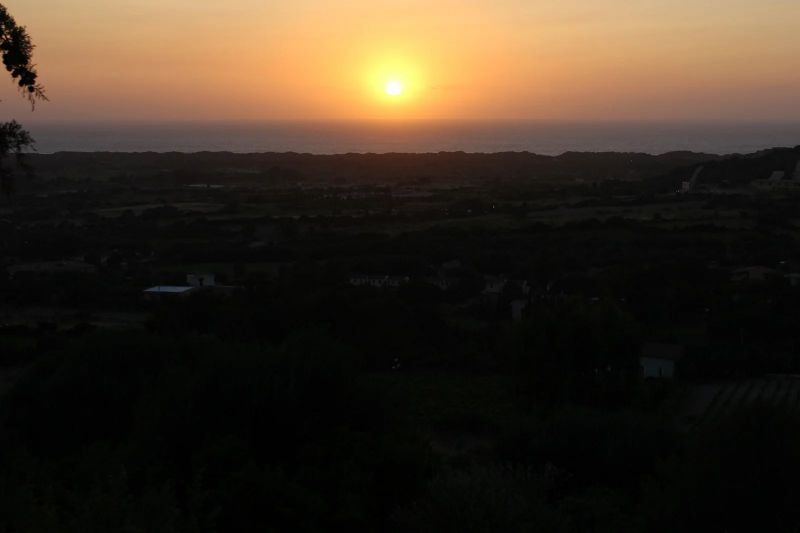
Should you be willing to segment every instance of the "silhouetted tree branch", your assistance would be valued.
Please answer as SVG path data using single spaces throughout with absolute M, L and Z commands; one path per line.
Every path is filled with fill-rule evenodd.
M 17 84 L 19 89 L 34 107 L 37 100 L 47 100 L 44 89 L 37 81 L 38 75 L 35 66 L 32 62 L 32 57 L 34 46 L 24 26 L 20 26 L 10 14 L 5 6 L 0 3 L 0 49 L 5 67 Z M 4 192 L 10 192 L 13 185 L 13 171 L 6 167 L 5 162 L 9 155 L 16 156 L 18 167 L 24 167 L 21 160 L 25 149 L 32 148 L 34 141 L 28 132 L 16 121 L 12 121 L 0 124 L 0 185 Z

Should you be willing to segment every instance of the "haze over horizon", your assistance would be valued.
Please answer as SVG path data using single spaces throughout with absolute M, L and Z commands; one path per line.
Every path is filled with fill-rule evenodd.
M 623 0 L 598 0 L 587 6 L 581 0 L 545 1 L 508 0 L 463 2 L 444 0 L 431 5 L 418 0 L 401 3 L 359 0 L 336 3 L 308 0 L 268 4 L 257 0 L 231 0 L 223 4 L 168 0 L 115 1 L 11 0 L 6 6 L 31 34 L 37 46 L 35 59 L 52 102 L 39 104 L 33 115 L 10 82 L 0 88 L 3 118 L 25 120 L 317 120 L 410 119 L 655 120 L 800 120 L 795 100 L 800 88 L 800 74 L 795 65 L 800 48 L 796 33 L 800 2 L 780 0 L 691 1 L 665 0 L 634 3 Z

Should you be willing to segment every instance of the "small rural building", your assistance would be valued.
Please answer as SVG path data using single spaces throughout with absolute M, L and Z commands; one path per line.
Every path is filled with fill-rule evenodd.
M 775 170 L 770 175 L 770 176 L 764 179 L 755 180 L 752 185 L 758 188 L 767 189 L 792 189 L 797 187 L 800 183 L 797 177 L 796 171 L 791 171 L 787 172 L 783 170 Z
M 519 299 L 511 301 L 511 313 L 513 322 L 518 322 L 522 321 L 525 316 L 529 303 L 527 299 Z
M 746 282 L 762 282 L 774 276 L 780 275 L 776 269 L 762 266 L 752 266 L 737 269 L 733 271 L 731 281 Z
M 375 288 L 388 289 L 396 289 L 403 285 L 407 284 L 410 280 L 409 276 L 370 275 L 360 274 L 355 274 L 350 276 L 349 283 L 354 286 L 367 286 Z
M 682 182 L 679 192 L 683 194 L 688 194 L 694 192 L 697 185 L 698 180 L 704 168 L 705 167 L 701 166 L 695 169 L 693 174 L 690 179 Z
M 646 379 L 670 379 L 675 377 L 675 372 L 676 362 L 683 358 L 685 352 L 683 345 L 663 343 L 647 343 L 643 345 L 640 358 L 640 365 L 642 372 L 642 376 Z
M 191 286 L 171 286 L 164 285 L 148 288 L 143 291 L 145 299 L 149 301 L 161 301 L 165 299 L 168 299 L 185 297 L 197 290 L 197 287 Z
M 481 293 L 480 298 L 480 304 L 484 311 L 491 314 L 495 314 L 501 311 L 500 307 L 501 296 L 508 282 L 506 278 L 501 276 L 484 276 L 484 288 Z
M 485 286 L 484 284 L 483 294 L 490 295 L 499 295 L 503 290 L 508 282 L 506 278 L 501 276 L 484 276 Z
M 217 284 L 215 274 L 211 273 L 192 273 L 186 275 L 186 285 L 160 285 L 143 290 L 145 299 L 151 301 L 162 301 L 166 299 L 181 298 L 200 292 L 211 294 L 218 296 L 229 296 L 242 287 Z

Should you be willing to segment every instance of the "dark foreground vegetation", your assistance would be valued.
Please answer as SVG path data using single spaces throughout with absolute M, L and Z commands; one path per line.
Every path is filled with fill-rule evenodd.
M 569 155 L 559 163 L 531 156 L 350 156 L 318 160 L 308 156 L 186 156 L 66 154 L 31 158 L 38 173 L 0 206 L 0 454 L 0 531 L 141 532 L 255 531 L 548 532 L 798 531 L 800 516 L 795 487 L 800 474 L 800 246 L 800 216 L 792 183 L 760 188 L 778 160 L 787 176 L 793 171 L 790 150 L 708 162 L 709 178 L 685 194 L 675 194 L 704 156 Z M 163 286 L 182 287 L 182 293 L 142 292 Z M 504 174 L 503 160 L 524 161 Z M 436 157 L 443 167 L 426 167 Z

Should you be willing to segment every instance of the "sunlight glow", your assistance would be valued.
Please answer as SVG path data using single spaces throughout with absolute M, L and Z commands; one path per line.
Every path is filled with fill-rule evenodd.
M 424 54 L 411 50 L 402 53 L 377 49 L 362 59 L 361 67 L 353 70 L 359 73 L 359 79 L 355 80 L 362 88 L 354 97 L 352 106 L 359 106 L 364 115 L 374 119 L 400 119 L 405 120 L 419 118 L 429 113 L 429 108 L 437 103 L 432 97 L 430 72 L 440 72 L 440 68 L 428 58 L 419 59 Z
M 399 81 L 395 80 L 391 80 L 386 83 L 385 92 L 390 96 L 399 96 L 403 93 L 404 89 L 403 84 Z

